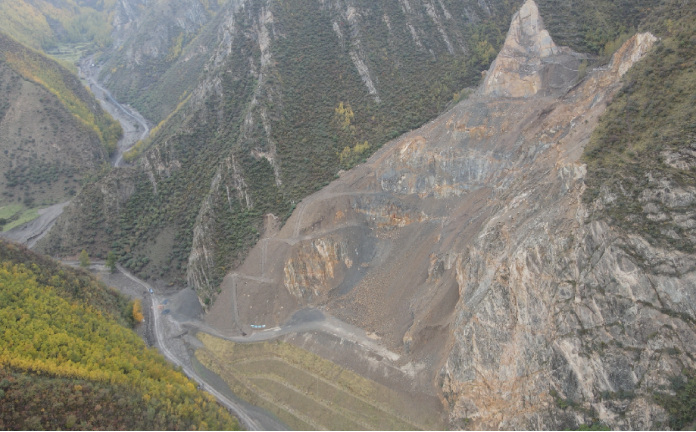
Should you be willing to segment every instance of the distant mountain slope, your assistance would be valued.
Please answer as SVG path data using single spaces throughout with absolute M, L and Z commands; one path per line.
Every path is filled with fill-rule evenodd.
M 64 268 L 48 259 L 36 255 L 17 245 L 0 241 L 0 321 L 2 328 L 0 358 L 0 428 L 17 430 L 56 429 L 201 429 L 226 430 L 239 428 L 237 422 L 208 395 L 196 390 L 195 385 L 168 363 L 154 350 L 148 349 L 135 333 L 121 324 L 123 297 L 105 286 L 83 271 Z
M 35 49 L 47 50 L 55 47 L 62 43 L 69 43 L 86 42 L 93 43 L 98 47 L 105 48 L 110 44 L 112 28 L 108 19 L 119 0 L 5 0 L 0 3 L 0 30 L 8 34 L 17 40 Z
M 129 103 L 150 120 L 157 124 L 168 116 L 194 87 L 204 70 L 205 62 L 209 59 L 211 47 L 216 44 L 217 33 L 223 25 L 224 15 L 218 13 L 224 8 L 234 9 L 242 1 L 212 0 L 156 0 L 147 3 L 146 7 L 135 0 L 123 0 L 120 8 L 138 12 L 129 31 L 118 31 L 114 49 L 106 52 L 98 61 L 105 62 L 100 78 L 118 100 Z
M 0 191 L 4 220 L 19 215 L 22 209 L 64 201 L 73 196 L 80 188 L 80 179 L 95 173 L 108 159 L 109 153 L 114 150 L 122 132 L 120 125 L 102 109 L 91 93 L 83 86 L 79 79 L 57 62 L 30 48 L 26 47 L 0 32 L 0 152 Z M 15 205 L 17 212 L 9 211 L 10 207 Z

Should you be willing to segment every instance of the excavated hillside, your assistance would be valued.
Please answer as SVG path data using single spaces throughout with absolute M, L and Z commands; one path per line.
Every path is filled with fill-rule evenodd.
M 583 201 L 587 168 L 580 160 L 600 117 L 622 86 L 622 76 L 649 51 L 658 40 L 648 32 L 634 35 L 618 49 L 606 66 L 582 72 L 585 56 L 556 45 L 545 28 L 534 0 L 528 0 L 513 18 L 505 44 L 485 76 L 483 84 L 465 101 L 426 125 L 395 140 L 320 191 L 304 199 L 281 229 L 275 216 L 266 215 L 263 235 L 241 266 L 224 278 L 221 293 L 205 319 L 222 333 L 233 335 L 252 331 L 250 324 L 272 327 L 286 323 L 296 311 L 312 306 L 362 329 L 392 353 L 395 366 L 412 370 L 412 384 L 438 394 L 449 413 L 451 426 L 478 429 L 560 429 L 599 421 L 615 429 L 652 429 L 664 427 L 669 417 L 653 396 L 655 390 L 670 388 L 670 378 L 693 366 L 696 349 L 694 256 L 656 246 L 639 235 L 619 229 L 606 219 L 589 217 L 591 209 Z M 234 159 L 216 179 L 235 178 Z

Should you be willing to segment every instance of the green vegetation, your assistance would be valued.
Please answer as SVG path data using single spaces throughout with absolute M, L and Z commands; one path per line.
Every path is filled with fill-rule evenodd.
M 611 44 L 625 34 L 630 34 L 632 29 L 638 28 L 648 19 L 663 12 L 658 8 L 663 4 L 663 0 L 577 0 L 572 2 L 561 0 L 536 0 L 546 27 L 558 45 L 568 46 L 578 52 L 590 53 L 600 55 L 610 55 L 607 45 L 611 48 Z M 668 18 L 677 16 L 663 15 Z
M 106 266 L 110 271 L 112 274 L 116 269 L 116 264 L 117 258 L 113 251 L 109 251 L 107 255 L 105 264 Z
M 199 332 L 198 337 L 206 346 L 196 351 L 196 358 L 207 368 L 219 375 L 237 396 L 255 405 L 265 408 L 293 429 L 308 430 L 322 429 L 335 430 L 390 430 L 439 429 L 443 426 L 437 412 L 416 398 L 401 394 L 339 366 L 312 353 L 288 343 L 279 341 L 248 344 L 236 344 Z
M 682 375 L 677 376 L 672 379 L 672 389 L 675 394 L 674 396 L 667 394 L 659 393 L 655 395 L 656 401 L 665 408 L 669 415 L 669 425 L 672 430 L 692 430 L 696 424 L 696 371 L 690 370 L 685 370 Z
M 609 431 L 612 429 L 600 422 L 594 422 L 596 423 L 588 424 L 584 424 L 580 426 L 577 430 L 582 431 Z
M 26 208 L 21 204 L 13 204 L 0 207 L 0 223 L 2 231 L 6 231 L 5 227 L 9 224 L 19 219 Z
M 78 173 L 74 167 L 58 162 L 50 161 L 52 162 L 36 161 L 29 165 L 19 165 L 4 172 L 8 187 L 23 186 L 29 183 L 40 185 L 44 183 L 49 186 L 64 177 L 71 177 Z
M 691 229 L 682 219 L 696 208 L 696 203 L 676 204 L 662 198 L 671 191 L 696 185 L 696 164 L 691 154 L 696 145 L 696 113 L 694 109 L 696 89 L 696 7 L 692 4 L 682 6 L 680 2 L 668 2 L 641 26 L 664 38 L 647 57 L 632 68 L 624 78 L 624 85 L 606 111 L 585 150 L 583 157 L 588 169 L 584 199 L 589 205 L 599 198 L 604 199 L 605 205 L 594 213 L 593 219 L 608 218 L 616 225 L 628 232 L 638 233 L 657 245 L 692 253 L 696 250 Z
M 16 214 L 13 218 L 4 225 L 2 231 L 8 231 L 14 228 L 23 224 L 31 221 L 35 219 L 39 216 L 37 208 L 30 208 Z
M 0 208 L 0 218 L 7 220 L 11 218 L 16 214 L 23 210 L 24 207 L 20 204 L 11 204 L 13 205 L 8 205 L 1 207 Z
M 88 253 L 83 249 L 80 254 L 79 257 L 80 266 L 83 268 L 89 268 L 91 264 L 91 262 Z
M 64 106 L 85 126 L 95 132 L 109 154 L 115 151 L 117 143 L 123 132 L 120 124 L 101 108 L 92 95 L 83 87 L 78 78 L 55 61 L 38 52 L 26 47 L 6 36 L 0 33 L 0 61 L 5 63 L 24 78 L 44 87 L 59 99 Z
M 133 331 L 121 325 L 127 317 L 130 322 L 137 321 L 136 308 L 121 295 L 99 283 L 83 271 L 65 268 L 47 258 L 38 257 L 23 247 L 4 242 L 0 246 L 0 325 L 3 329 L 0 357 L 0 385 L 4 397 L 0 397 L 0 410 L 4 428 L 32 429 L 47 428 L 75 428 L 92 429 L 97 424 L 112 424 L 119 421 L 143 426 L 135 428 L 194 429 L 226 429 L 239 427 L 226 411 L 218 406 L 212 396 L 200 392 L 181 372 L 174 370 L 156 350 L 149 349 Z M 121 419 L 124 408 L 130 408 L 131 419 Z M 39 410 L 48 405 L 52 410 Z M 24 399 L 28 404 L 17 405 Z
M 111 44 L 111 33 L 112 29 L 110 19 L 117 0 L 61 0 L 60 2 L 48 0 L 4 0 L 0 5 L 0 29 L 17 40 L 36 49 L 49 49 L 55 47 L 60 43 L 73 43 L 86 42 L 93 43 L 95 47 L 103 49 Z

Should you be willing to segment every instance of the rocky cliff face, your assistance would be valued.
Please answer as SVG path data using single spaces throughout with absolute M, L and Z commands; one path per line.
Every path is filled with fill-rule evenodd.
M 439 118 L 393 142 L 324 189 L 302 201 L 281 231 L 260 241 L 240 268 L 225 278 L 219 304 L 213 307 L 207 319 L 232 332 L 249 322 L 271 326 L 284 322 L 298 307 L 317 306 L 374 334 L 389 348 L 399 352 L 433 383 L 447 405 L 454 426 L 512 429 L 560 429 L 599 420 L 616 429 L 647 429 L 661 427 L 668 418 L 651 395 L 685 367 L 694 367 L 696 260 L 690 255 L 658 249 L 639 236 L 615 229 L 607 220 L 591 220 L 582 199 L 586 169 L 579 159 L 601 114 L 620 87 L 622 75 L 648 51 L 656 40 L 651 34 L 636 34 L 616 52 L 608 66 L 577 76 L 582 56 L 555 44 L 544 29 L 535 2 L 528 0 L 513 20 L 505 45 L 476 93 Z M 230 303 L 236 313 L 229 317 Z

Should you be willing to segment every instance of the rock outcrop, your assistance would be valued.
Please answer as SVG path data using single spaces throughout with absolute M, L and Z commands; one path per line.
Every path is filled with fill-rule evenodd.
M 491 66 L 486 76 L 483 91 L 485 95 L 496 97 L 527 97 L 535 95 L 541 91 L 547 93 L 555 91 L 574 78 L 578 70 L 578 55 L 567 48 L 557 47 L 548 32 L 543 26 L 543 21 L 533 0 L 528 0 L 513 18 L 505 43 L 497 58 Z
M 240 268 L 224 280 L 220 304 L 236 311 L 221 331 L 235 332 L 251 322 L 273 326 L 283 323 L 300 307 L 316 306 L 375 335 L 390 349 L 402 353 L 401 364 L 409 361 L 442 397 L 454 427 L 517 429 L 562 429 L 599 420 L 616 429 L 659 428 L 668 418 L 652 397 L 652 389 L 669 384 L 669 377 L 694 364 L 696 333 L 694 304 L 696 277 L 694 257 L 655 249 L 640 237 L 621 233 L 606 221 L 588 222 L 588 211 L 582 203 L 586 169 L 579 159 L 600 116 L 621 84 L 621 76 L 650 49 L 656 38 L 649 34 L 637 34 L 616 52 L 609 66 L 578 77 L 578 65 L 583 57 L 566 48 L 557 47 L 544 29 L 534 1 L 528 0 L 514 19 L 505 45 L 477 93 L 431 123 L 387 145 L 367 161 L 301 203 L 281 231 L 260 241 Z M 216 317 L 230 314 L 215 304 L 207 318 L 211 324 L 222 323 Z

